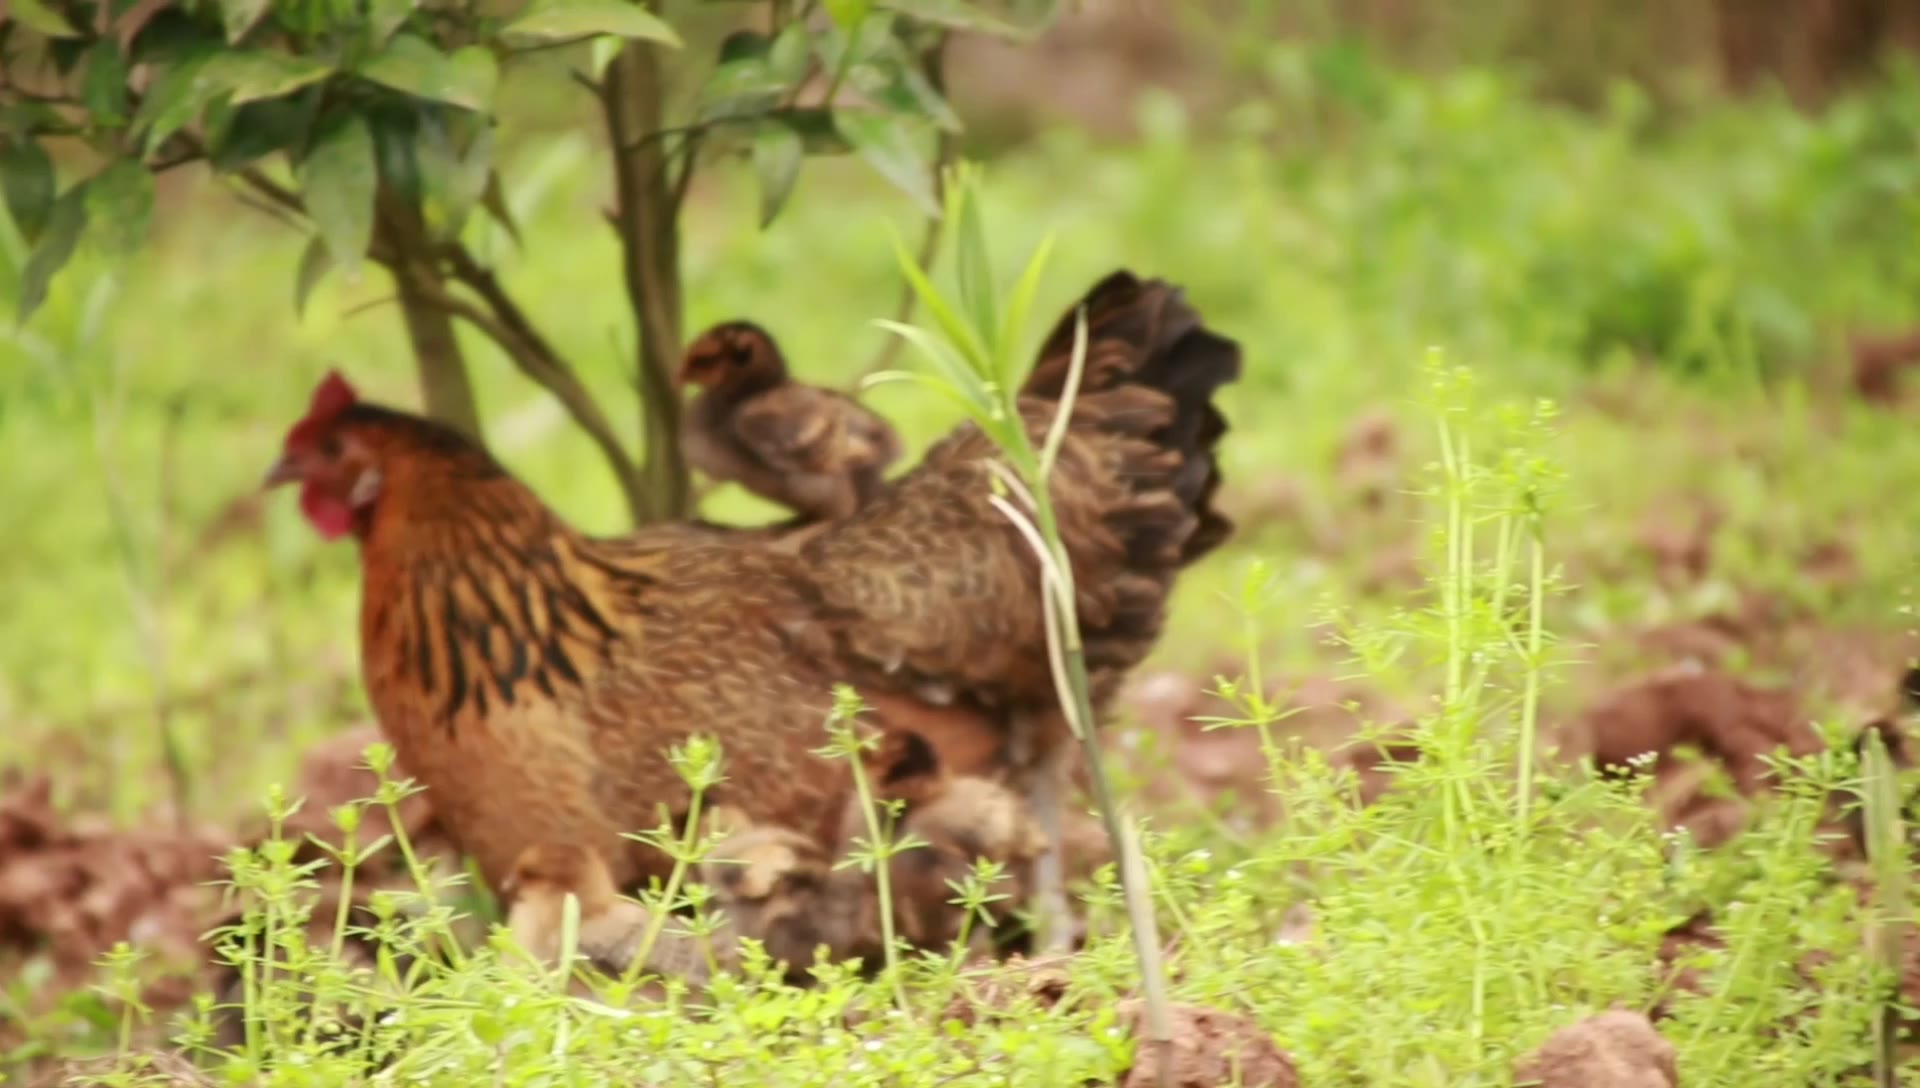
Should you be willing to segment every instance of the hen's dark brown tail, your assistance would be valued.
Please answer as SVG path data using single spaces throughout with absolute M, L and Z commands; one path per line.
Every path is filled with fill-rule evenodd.
M 1072 431 L 1093 441 L 1079 444 L 1077 455 L 1106 461 L 1105 471 L 1081 472 L 1081 479 L 1110 481 L 1091 495 L 1083 488 L 1060 509 L 1063 535 L 1082 577 L 1077 581 L 1079 618 L 1099 699 L 1149 653 L 1163 626 L 1168 595 L 1178 571 L 1220 545 L 1232 532 L 1232 522 L 1213 505 L 1220 481 L 1217 447 L 1228 426 L 1213 398 L 1242 369 L 1239 345 L 1207 328 L 1177 287 L 1158 279 L 1143 280 L 1123 270 L 1103 278 L 1054 327 L 1022 392 L 1025 398 L 1058 401 L 1070 372 L 1077 310 L 1085 307 L 1088 351 L 1073 414 Z
M 1022 394 L 1054 400 L 1062 395 L 1070 369 L 1078 309 L 1086 309 L 1088 349 L 1079 397 L 1083 403 L 1099 394 L 1132 386 L 1155 390 L 1173 399 L 1173 418 L 1144 437 L 1178 458 L 1167 485 L 1195 522 L 1180 546 L 1183 566 L 1215 548 L 1232 533 L 1232 522 L 1212 505 L 1221 477 L 1215 448 L 1229 428 L 1213 398 L 1220 388 L 1240 377 L 1242 351 L 1237 343 L 1207 328 L 1180 288 L 1159 279 L 1143 280 L 1123 269 L 1101 279 L 1060 319 L 1044 343 Z

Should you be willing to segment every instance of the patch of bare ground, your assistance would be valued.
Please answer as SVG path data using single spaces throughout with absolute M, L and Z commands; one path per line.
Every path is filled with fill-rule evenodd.
M 66 816 L 52 806 L 52 781 L 38 775 L 13 789 L 0 803 L 0 948 L 20 957 L 47 955 L 54 966 L 56 989 L 80 983 L 100 956 L 122 940 L 164 962 L 177 965 L 198 962 L 201 926 L 218 893 L 204 885 L 220 876 L 220 858 L 231 841 L 217 830 L 200 828 L 119 828 L 102 818 Z
M 1864 399 L 1878 404 L 1893 404 L 1901 399 L 1902 385 L 1907 373 L 1920 366 L 1920 327 L 1900 334 L 1856 337 L 1852 343 L 1852 372 L 1855 391 Z
M 1543 1088 L 1678 1088 L 1677 1052 L 1644 1015 L 1616 1009 L 1584 1020 L 1559 1030 L 1516 1069 L 1515 1085 Z
M 1254 827 L 1268 826 L 1278 815 L 1278 802 L 1271 791 L 1269 763 L 1257 728 L 1214 724 L 1245 717 L 1245 710 L 1217 692 L 1214 681 L 1171 670 L 1141 674 L 1128 685 L 1123 701 L 1169 756 L 1177 776 L 1148 781 L 1150 799 L 1164 803 L 1183 795 L 1207 808 L 1226 796 L 1233 798 L 1236 818 Z M 1356 777 L 1362 802 L 1370 804 L 1392 783 L 1386 765 L 1415 758 L 1417 752 L 1409 745 L 1356 740 L 1356 734 L 1371 723 L 1406 721 L 1404 708 L 1364 683 L 1311 674 L 1275 682 L 1266 696 L 1284 716 L 1270 730 L 1277 741 L 1295 739 L 1326 750 L 1334 767 L 1348 769 Z M 1215 663 L 1215 675 L 1233 676 L 1242 670 L 1239 662 L 1223 659 Z
M 1137 1041 L 1133 1067 L 1119 1080 L 1120 1088 L 1157 1088 L 1164 1083 L 1172 1088 L 1299 1088 L 1300 1083 L 1294 1063 L 1269 1035 L 1246 1016 L 1203 1006 L 1176 1004 L 1170 1008 L 1170 1034 L 1165 1042 L 1152 1039 L 1143 1001 L 1127 1000 L 1119 1006 L 1120 1021 Z M 1164 1082 L 1159 1075 L 1162 1061 L 1169 1063 Z

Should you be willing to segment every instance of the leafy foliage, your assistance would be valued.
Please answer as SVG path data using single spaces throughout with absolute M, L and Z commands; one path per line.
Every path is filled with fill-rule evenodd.
M 458 317 L 496 342 L 530 379 L 549 389 L 600 448 L 638 520 L 685 513 L 687 472 L 672 444 L 677 429 L 667 373 L 680 348 L 679 215 L 700 155 L 747 158 L 760 180 L 762 227 L 785 207 L 806 156 L 853 152 L 933 216 L 934 131 L 959 127 L 932 76 L 952 25 L 1022 32 L 970 2 L 882 8 L 866 3 L 752 5 L 768 29 L 737 29 L 719 43 L 718 62 L 694 89 L 685 117 L 670 116 L 666 87 L 688 48 L 672 23 L 652 7 L 627 0 L 531 0 L 500 10 L 388 0 L 342 5 L 293 0 L 150 0 L 135 4 L 28 0 L 0 22 L 0 162 L 8 210 L 31 249 L 17 297 L 22 322 L 43 305 L 51 283 L 89 237 L 108 253 L 128 253 L 144 240 L 154 208 L 153 175 L 199 162 L 308 234 L 291 297 L 298 312 L 330 269 L 355 279 L 368 256 L 394 274 L 429 410 L 479 438 L 482 432 L 451 322 Z M 640 336 L 634 364 L 646 422 L 644 457 L 629 456 L 606 412 L 464 238 L 477 210 L 519 241 L 496 152 L 501 100 L 557 56 L 590 95 L 576 123 L 607 133 L 631 315 Z M 80 177 L 59 185 L 46 143 L 78 138 L 91 153 Z M 1052 5 L 1025 1 L 1020 16 L 1044 21 Z

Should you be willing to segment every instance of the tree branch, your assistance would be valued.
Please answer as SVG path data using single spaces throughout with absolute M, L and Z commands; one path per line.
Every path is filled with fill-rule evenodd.
M 657 49 L 645 42 L 628 43 L 609 65 L 599 96 L 614 153 L 615 223 L 622 249 L 622 264 L 629 302 L 638 330 L 635 371 L 641 396 L 649 520 L 682 518 L 689 510 L 690 480 L 678 437 L 680 404 L 671 373 L 680 353 L 682 307 L 676 184 L 671 175 L 670 160 L 660 140 L 644 138 L 664 127 L 665 89 Z
M 524 376 L 552 394 L 607 459 L 637 521 L 645 510 L 647 497 L 641 488 L 641 473 L 593 396 L 499 286 L 491 271 L 479 265 L 463 247 L 456 247 L 449 253 L 454 278 L 480 295 L 490 309 L 484 309 L 438 285 L 426 284 L 425 300 L 474 327 L 496 343 Z

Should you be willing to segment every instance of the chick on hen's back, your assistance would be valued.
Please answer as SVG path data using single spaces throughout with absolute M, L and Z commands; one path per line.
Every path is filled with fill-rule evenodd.
M 704 388 L 682 416 L 681 448 L 693 466 L 716 480 L 738 482 L 756 495 L 788 507 L 809 519 L 830 520 L 850 515 L 880 491 L 886 469 L 900 456 L 901 444 L 891 425 L 846 395 L 793 381 L 779 347 L 765 330 L 747 321 L 733 321 L 714 326 L 695 340 L 685 355 L 678 381 Z

